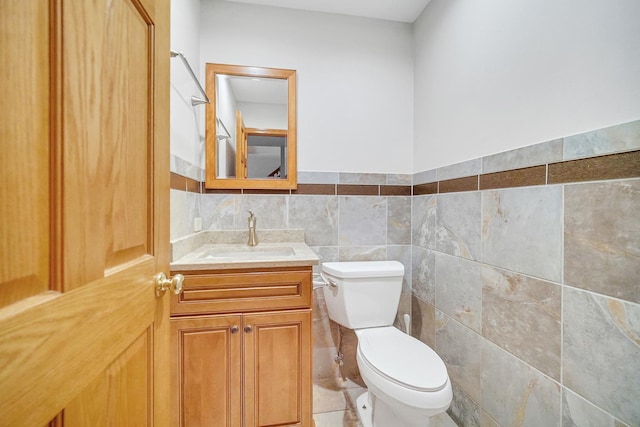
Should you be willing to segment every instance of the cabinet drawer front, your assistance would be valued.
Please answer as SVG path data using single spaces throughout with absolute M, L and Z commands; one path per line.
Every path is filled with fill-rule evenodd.
M 266 271 L 260 270 L 247 270 L 212 272 L 184 272 L 176 271 L 171 274 L 182 273 L 185 277 L 183 294 L 172 297 L 171 306 L 172 315 L 185 315 L 207 313 L 243 312 L 261 310 L 275 310 L 310 307 L 312 286 L 311 279 L 311 268 L 303 270 Z

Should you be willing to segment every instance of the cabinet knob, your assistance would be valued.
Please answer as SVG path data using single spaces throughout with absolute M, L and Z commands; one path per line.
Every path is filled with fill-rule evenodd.
M 245 333 L 251 333 L 252 331 L 252 327 L 250 325 L 246 325 L 244 329 Z
M 239 331 L 239 327 L 237 325 L 233 325 L 230 329 L 230 332 L 233 334 L 237 333 Z
M 173 292 L 176 296 L 183 292 L 183 288 L 184 276 L 181 274 L 176 274 L 172 279 L 168 279 L 165 273 L 161 272 L 154 275 L 156 296 L 159 297 L 163 295 L 166 291 L 173 287 Z

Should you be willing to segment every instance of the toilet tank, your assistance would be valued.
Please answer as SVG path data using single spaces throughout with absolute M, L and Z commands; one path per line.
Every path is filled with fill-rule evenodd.
M 324 295 L 329 317 L 341 325 L 351 329 L 357 329 L 392 325 L 395 319 L 401 294 L 404 271 L 404 265 L 397 261 L 363 261 L 361 262 L 325 262 L 322 266 L 322 275 L 330 285 L 323 287 Z

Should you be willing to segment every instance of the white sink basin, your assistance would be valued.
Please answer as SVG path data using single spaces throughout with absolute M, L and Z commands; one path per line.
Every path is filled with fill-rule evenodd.
M 200 257 L 206 259 L 219 259 L 223 258 L 244 259 L 272 259 L 295 256 L 295 252 L 294 248 L 286 246 L 239 246 L 227 247 L 218 247 L 206 250 Z

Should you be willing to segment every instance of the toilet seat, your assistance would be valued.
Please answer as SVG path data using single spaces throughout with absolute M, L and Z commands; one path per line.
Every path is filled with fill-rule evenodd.
M 356 331 L 358 338 L 358 352 L 362 361 L 379 376 L 395 384 L 417 392 L 436 392 L 446 387 L 448 383 L 448 375 L 445 364 L 437 354 L 428 346 L 415 338 L 400 331 L 394 326 L 365 329 Z

